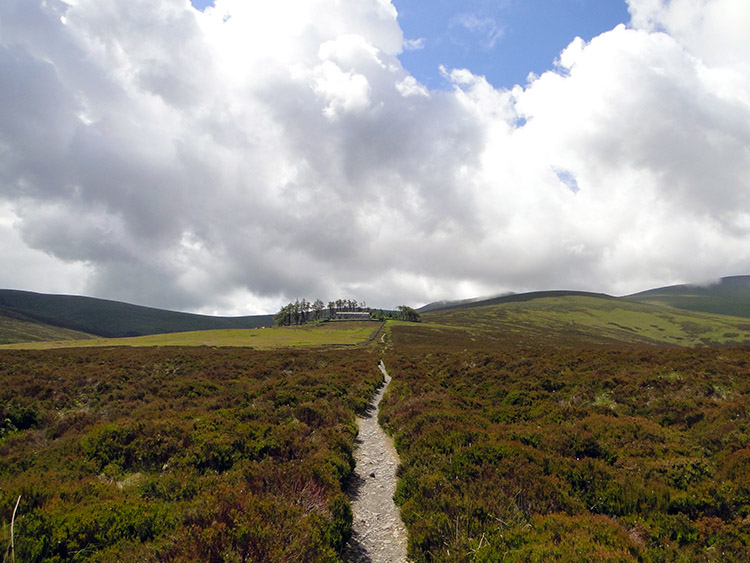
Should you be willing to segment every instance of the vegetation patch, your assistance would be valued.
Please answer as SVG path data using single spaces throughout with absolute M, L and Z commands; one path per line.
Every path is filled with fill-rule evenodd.
M 1 346 L 0 349 L 34 349 L 38 350 L 64 348 L 129 346 L 133 347 L 176 346 L 245 347 L 263 350 L 287 347 L 350 346 L 362 344 L 372 339 L 381 327 L 383 323 L 351 321 L 310 324 L 298 326 L 255 329 L 242 329 L 186 332 L 152 335 L 139 337 L 110 339 L 96 338 L 84 341 L 67 341 L 33 342 Z
M 22 342 L 47 341 L 60 340 L 85 340 L 93 337 L 88 334 L 41 323 L 29 321 L 9 316 L 0 310 L 0 345 Z
M 680 310 L 621 299 L 573 295 L 561 297 L 545 297 L 526 301 L 431 312 L 423 314 L 425 321 L 467 330 L 484 339 L 505 339 L 512 334 L 516 343 L 529 346 L 538 345 L 570 347 L 611 345 L 655 345 L 703 346 L 750 343 L 746 329 L 748 319 L 744 318 Z
M 746 375 L 750 359 L 749 349 L 619 348 L 582 349 L 497 345 L 456 330 L 436 348 L 423 327 L 392 326 L 393 346 L 386 361 L 394 378 L 381 410 L 381 421 L 394 437 L 402 463 L 396 498 L 409 531 L 409 552 L 414 561 L 746 561 L 750 554 L 750 481 L 750 422 L 750 382 Z M 434 339 L 445 331 L 429 333 Z
M 0 351 L 0 416 L 0 516 L 3 546 L 9 541 L 9 528 L 16 499 L 21 496 L 14 531 L 17 561 L 146 561 L 336 561 L 351 532 L 351 513 L 342 486 L 352 472 L 356 414 L 364 411 L 382 376 L 377 368 L 377 356 L 367 349 L 253 351 L 236 349 L 180 348 Z

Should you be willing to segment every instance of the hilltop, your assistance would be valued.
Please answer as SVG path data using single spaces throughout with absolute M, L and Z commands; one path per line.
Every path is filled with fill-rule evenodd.
M 625 298 L 641 302 L 668 306 L 681 309 L 718 314 L 746 317 L 750 318 L 750 276 L 733 276 L 722 278 L 716 282 L 704 285 L 696 284 L 683 284 L 653 289 L 633 294 Z

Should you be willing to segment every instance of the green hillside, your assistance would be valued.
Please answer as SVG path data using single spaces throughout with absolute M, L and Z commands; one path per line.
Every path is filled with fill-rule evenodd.
M 687 310 L 744 317 L 750 318 L 750 276 L 723 277 L 719 282 L 709 285 L 678 285 L 654 289 L 627 296 L 629 300 L 668 306 Z
M 24 342 L 56 341 L 60 340 L 77 341 L 92 338 L 89 334 L 33 321 L 25 318 L 21 315 L 16 314 L 12 311 L 0 309 L 0 345 Z
M 655 345 L 662 344 L 684 346 L 750 343 L 750 322 L 744 318 L 678 310 L 672 308 L 594 294 L 560 293 L 554 296 L 550 293 L 518 295 L 514 300 L 506 298 L 491 304 L 455 307 L 423 314 L 422 318 L 430 325 L 429 330 L 445 331 L 458 330 L 470 333 L 472 338 L 525 345 L 546 345 L 565 346 L 626 344 L 631 345 Z
M 170 311 L 106 300 L 79 296 L 42 294 L 15 290 L 0 290 L 0 318 L 4 318 L 7 325 L 13 326 L 22 321 L 26 323 L 47 325 L 108 338 L 127 337 L 189 331 L 229 329 L 245 329 L 273 325 L 272 315 L 236 317 L 217 317 Z M 17 332 L 27 330 L 18 325 Z M 62 338 L 70 339 L 73 335 Z
M 585 296 L 596 297 L 611 297 L 605 294 L 579 291 L 555 290 L 521 293 L 511 293 L 489 298 L 475 298 L 459 300 L 451 300 L 434 302 L 426 305 L 417 310 L 421 313 L 461 309 L 466 309 L 511 303 L 526 302 L 541 298 L 550 297 Z

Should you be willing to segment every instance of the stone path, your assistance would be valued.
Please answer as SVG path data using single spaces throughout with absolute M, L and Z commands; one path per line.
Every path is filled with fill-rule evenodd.
M 366 417 L 358 420 L 359 432 L 354 454 L 356 465 L 349 494 L 352 501 L 353 521 L 353 535 L 344 554 L 344 560 L 350 563 L 406 563 L 407 534 L 393 499 L 396 485 L 396 472 L 399 461 L 391 440 L 377 422 L 378 406 L 390 381 L 385 366 L 381 361 L 380 368 L 385 378 L 385 383 L 376 394 Z

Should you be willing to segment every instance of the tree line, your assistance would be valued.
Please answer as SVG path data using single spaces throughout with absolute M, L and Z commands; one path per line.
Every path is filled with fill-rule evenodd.
M 327 305 L 320 299 L 310 302 L 303 298 L 282 307 L 274 317 L 275 326 L 295 326 L 334 318 L 337 312 L 368 312 L 372 318 L 379 320 L 394 319 L 400 319 L 419 323 L 420 317 L 417 311 L 407 306 L 399 306 L 396 311 L 373 310 L 367 307 L 365 302 L 360 303 L 352 299 L 338 299 L 334 301 L 329 301 Z
M 282 307 L 279 312 L 275 315 L 274 319 L 276 326 L 285 326 L 298 325 L 333 318 L 337 312 L 357 312 L 370 311 L 366 307 L 366 303 L 359 304 L 356 300 L 348 299 L 338 299 L 334 301 L 329 301 L 327 305 L 320 299 L 310 302 L 303 298 L 302 300 L 297 300 Z

